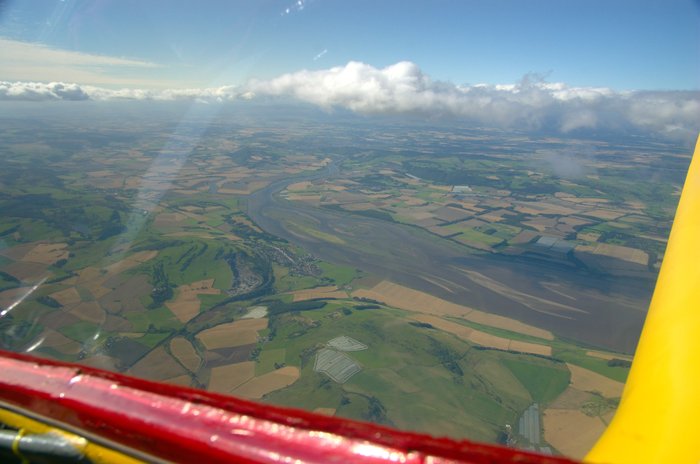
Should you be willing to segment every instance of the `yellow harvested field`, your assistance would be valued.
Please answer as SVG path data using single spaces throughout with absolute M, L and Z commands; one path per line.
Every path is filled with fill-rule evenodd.
M 411 311 L 442 316 L 447 315 L 463 317 L 473 310 L 464 306 L 458 305 L 422 292 L 418 291 L 384 280 L 379 283 L 369 290 L 361 289 L 352 292 L 352 296 L 368 298 L 384 302 L 390 306 Z
M 552 348 L 549 346 L 543 345 L 527 342 L 515 340 L 510 340 L 509 349 L 511 351 L 515 351 L 519 352 L 537 354 L 547 356 L 552 356 Z
M 204 344 L 207 349 L 228 348 L 256 343 L 258 338 L 258 331 L 267 328 L 268 318 L 260 318 L 258 319 L 244 319 L 229 323 L 219 325 L 210 329 L 205 330 L 197 334 L 197 338 Z
M 214 279 L 209 279 L 179 286 L 176 291 L 176 296 L 173 300 L 166 302 L 166 306 L 170 309 L 181 322 L 187 322 L 199 314 L 201 302 L 198 297 L 199 294 L 212 294 L 216 295 L 220 294 L 220 290 L 213 288 Z
M 50 296 L 64 306 L 70 306 L 81 302 L 80 296 L 74 286 L 70 288 L 50 294 Z
M 314 413 L 321 414 L 329 416 L 334 416 L 336 411 L 336 408 L 328 408 L 320 407 L 313 410 Z
M 503 213 L 501 212 L 492 212 L 484 214 L 483 214 L 479 216 L 479 219 L 489 222 L 489 223 L 494 222 L 498 222 L 502 220 L 503 220 Z
M 588 416 L 577 409 L 545 409 L 543 419 L 544 437 L 547 442 L 566 456 L 579 460 L 583 458 L 601 435 L 605 429 L 605 424 L 600 418 Z
M 490 314 L 464 306 L 458 305 L 419 291 L 383 280 L 370 289 L 359 289 L 352 292 L 352 296 L 368 298 L 383 302 L 390 306 L 411 311 L 442 316 L 453 316 L 460 317 L 473 322 L 549 340 L 553 340 L 553 333 L 506 317 Z
M 549 405 L 549 409 L 580 409 L 585 403 L 590 402 L 593 397 L 591 393 L 581 391 L 570 386 L 569 386 L 551 403 Z
M 300 372 L 298 368 L 294 366 L 287 366 L 252 379 L 242 385 L 234 390 L 234 394 L 245 398 L 254 399 L 260 399 L 265 395 L 272 392 L 286 387 L 294 383 L 300 377 Z
M 486 313 L 478 310 L 473 310 L 465 316 L 465 319 L 476 323 L 511 331 L 548 340 L 554 340 L 553 334 L 549 331 L 532 326 L 513 319 L 493 314 Z
M 473 343 L 483 346 L 488 347 L 495 348 L 503 350 L 508 350 L 510 345 L 511 340 L 504 338 L 496 336 L 475 330 L 470 336 L 469 340 Z
M 255 361 L 244 362 L 211 368 L 210 381 L 209 380 L 208 390 L 223 393 L 230 393 L 236 388 L 254 377 L 255 369 Z
M 583 246 L 583 245 L 576 247 L 576 252 L 585 252 L 597 255 L 602 255 L 641 265 L 645 267 L 648 263 L 649 257 L 647 253 L 639 249 L 627 247 L 623 246 L 600 243 L 593 246 Z
M 69 313 L 85 321 L 101 324 L 105 322 L 106 316 L 104 311 L 97 302 L 91 301 L 93 302 L 84 302 L 79 304 L 70 310 Z
M 463 340 L 486 347 L 530 353 L 551 356 L 552 352 L 551 347 L 544 345 L 508 339 L 490 334 L 456 323 L 448 321 L 438 317 L 427 315 L 414 315 L 410 318 L 417 321 L 430 324 L 436 328 L 455 335 Z
M 324 287 L 319 287 L 311 289 L 300 290 L 293 293 L 293 301 L 302 301 L 311 299 L 332 298 L 344 299 L 348 297 L 347 292 L 340 290 L 335 286 L 328 286 Z
M 37 245 L 24 255 L 22 259 L 24 261 L 43 264 L 46 265 L 50 265 L 61 259 L 64 259 L 68 258 L 69 253 L 66 249 L 67 245 L 66 243 L 57 243 L 53 244 L 41 244 Z
M 624 384 L 587 369 L 568 363 L 566 364 L 571 373 L 571 383 L 572 387 L 583 391 L 593 392 L 597 392 L 606 397 L 611 398 L 617 398 L 621 396 L 623 390 Z
M 170 347 L 171 352 L 175 358 L 183 364 L 186 368 L 192 372 L 196 372 L 201 364 L 201 359 L 192 345 L 189 341 L 182 337 L 178 337 L 171 340 Z
M 436 328 L 452 334 L 464 340 L 469 340 L 475 330 L 469 327 L 457 323 L 451 322 L 435 316 L 421 314 L 409 316 L 410 318 L 419 322 L 430 324 Z
M 588 232 L 589 233 L 578 233 L 576 237 L 579 241 L 580 240 L 588 242 L 597 242 L 601 236 L 601 234 Z
M 596 351 L 586 351 L 586 355 L 597 358 L 606 360 L 619 359 L 631 361 L 632 360 L 632 356 L 621 354 L 611 353 Z

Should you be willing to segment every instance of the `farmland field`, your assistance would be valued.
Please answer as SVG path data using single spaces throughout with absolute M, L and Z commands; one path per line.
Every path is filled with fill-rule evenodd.
M 94 119 L 49 111 L 39 118 L 2 113 L 0 189 L 0 344 L 2 348 L 106 368 L 146 378 L 432 434 L 497 442 L 534 402 L 544 429 L 543 444 L 575 456 L 595 439 L 616 408 L 665 245 L 676 192 L 689 158 L 686 151 L 670 143 L 634 137 L 617 140 L 580 139 L 577 144 L 595 146 L 601 156 L 580 158 L 584 171 L 599 177 L 561 177 L 550 167 L 542 153 L 576 149 L 567 139 L 449 126 L 400 128 L 334 114 L 342 124 L 330 126 L 311 111 L 307 119 L 259 118 L 259 113 L 190 114 L 175 104 L 155 120 L 109 116 L 94 107 Z M 579 441 L 564 440 L 575 431 Z M 26 121 L 41 121 L 37 130 Z

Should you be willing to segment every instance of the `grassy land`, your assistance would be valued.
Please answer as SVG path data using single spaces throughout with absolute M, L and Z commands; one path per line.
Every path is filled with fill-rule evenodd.
M 346 266 L 335 265 L 327 262 L 321 262 L 319 265 L 323 272 L 323 276 L 333 280 L 338 287 L 342 287 L 348 284 L 357 278 L 362 277 L 363 273 L 356 269 Z
M 617 367 L 611 367 L 606 360 L 585 355 L 586 350 L 573 346 L 555 345 L 553 351 L 553 356 L 564 361 L 593 371 L 617 381 L 625 382 L 629 373 L 629 368 Z
M 276 369 L 275 365 L 280 366 L 285 362 L 285 348 L 280 348 L 278 349 L 266 350 L 261 353 L 257 362 L 255 371 L 256 375 L 261 375 L 272 371 Z
M 553 364 L 549 362 L 542 362 L 541 360 L 531 357 L 518 356 L 517 358 L 507 359 L 503 360 L 504 364 L 510 369 L 520 382 L 528 391 L 534 401 L 542 404 L 546 404 L 553 400 L 562 392 L 567 388 L 570 380 L 570 373 L 565 366 Z
M 263 347 L 260 365 L 280 355 L 280 350 L 285 348 L 285 363 L 302 367 L 301 379 L 286 389 L 270 394 L 265 401 L 310 409 L 321 407 L 337 408 L 337 415 L 395 425 L 400 428 L 493 441 L 504 423 L 515 421 L 519 413 L 529 405 L 532 397 L 544 402 L 559 394 L 568 384 L 568 372 L 564 366 L 545 359 L 502 352 L 474 350 L 471 345 L 438 330 L 414 327 L 394 311 L 383 309 L 343 312 L 343 302 L 335 302 L 319 310 L 305 311 L 299 314 L 278 316 L 276 323 L 276 336 Z M 368 345 L 368 350 L 349 353 L 364 369 L 343 385 L 336 384 L 323 375 L 313 372 L 312 368 L 315 351 L 329 340 L 340 335 L 348 335 Z

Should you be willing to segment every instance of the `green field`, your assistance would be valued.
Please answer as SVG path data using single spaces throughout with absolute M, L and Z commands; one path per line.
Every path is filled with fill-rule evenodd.
M 263 347 L 260 360 L 279 356 L 280 349 L 285 349 L 285 363 L 302 367 L 302 378 L 286 389 L 270 394 L 265 401 L 310 409 L 321 407 L 337 408 L 337 414 L 345 417 L 391 424 L 406 429 L 456 436 L 467 434 L 472 438 L 493 441 L 505 423 L 512 423 L 534 398 L 545 404 L 568 386 L 568 371 L 563 364 L 540 358 L 495 351 L 478 350 L 448 334 L 435 330 L 414 327 L 391 310 L 342 311 L 342 301 L 319 310 L 305 311 L 296 316 L 287 315 L 277 316 L 275 337 Z M 313 371 L 313 353 L 327 341 L 339 335 L 347 335 L 370 346 L 367 350 L 347 354 L 364 368 L 342 386 Z

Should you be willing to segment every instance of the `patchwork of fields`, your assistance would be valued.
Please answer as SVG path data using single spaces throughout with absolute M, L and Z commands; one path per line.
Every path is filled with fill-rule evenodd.
M 5 154 L 0 186 L 0 347 L 110 369 L 154 380 L 439 435 L 495 442 L 511 439 L 521 447 L 533 442 L 579 458 L 612 419 L 632 357 L 621 352 L 634 347 L 649 287 L 664 252 L 666 226 L 674 205 L 674 185 L 687 157 L 670 146 L 665 170 L 643 186 L 629 175 L 660 161 L 658 152 L 631 141 L 629 147 L 597 142 L 601 155 L 580 178 L 560 178 L 542 163 L 547 149 L 561 149 L 563 140 L 528 141 L 528 153 L 517 151 L 521 141 L 508 135 L 443 129 L 399 132 L 360 125 L 337 131 L 306 121 L 255 126 L 233 117 L 208 123 L 206 135 L 173 131 L 179 121 L 162 122 L 145 130 L 136 119 L 106 122 L 47 120 L 39 134 L 11 117 L 0 131 L 0 148 Z M 528 409 L 528 424 L 542 424 L 524 435 L 508 437 L 506 424 L 515 424 Z M 614 347 L 606 330 L 620 337 Z M 586 339 L 573 337 L 582 326 Z

